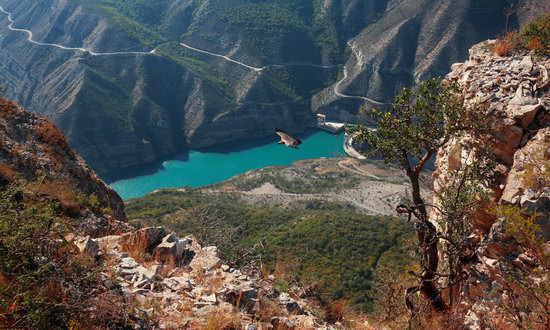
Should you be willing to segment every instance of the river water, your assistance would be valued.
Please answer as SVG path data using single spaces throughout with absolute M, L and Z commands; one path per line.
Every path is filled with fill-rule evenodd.
M 325 157 L 335 157 L 345 155 L 343 148 L 344 134 L 335 135 L 322 131 L 310 130 L 298 137 L 303 142 L 299 149 L 293 149 L 278 144 L 278 136 L 248 141 L 233 142 L 199 150 L 193 150 L 173 156 L 169 159 L 151 164 L 142 165 L 109 175 L 104 178 L 119 194 L 125 200 L 141 197 L 157 189 L 182 187 L 186 186 L 195 187 L 205 186 L 226 180 L 234 176 L 251 170 L 269 166 L 284 165 L 289 165 L 298 160 Z

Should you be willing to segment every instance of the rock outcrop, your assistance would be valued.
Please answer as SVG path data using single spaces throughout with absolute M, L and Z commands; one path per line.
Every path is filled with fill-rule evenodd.
M 332 328 L 315 316 L 316 307 L 308 300 L 300 298 L 298 291 L 279 292 L 273 288 L 273 277 L 265 278 L 253 273 L 246 273 L 222 263 L 216 247 L 201 247 L 193 236 L 180 238 L 161 227 L 149 227 L 123 234 L 92 239 L 88 237 L 75 239 L 75 243 L 83 253 L 93 254 L 95 258 L 113 266 L 104 276 L 117 283 L 121 289 L 121 293 L 134 307 L 134 313 L 152 322 L 149 326 L 161 329 L 197 329 L 202 328 L 220 314 L 232 321 L 232 327 L 247 329 L 327 329 Z
M 550 187 L 540 173 L 528 174 L 529 169 L 533 167 L 541 171 L 550 168 L 550 58 L 546 56 L 537 56 L 526 51 L 517 51 L 509 57 L 499 57 L 492 52 L 493 40 L 476 45 L 470 49 L 470 57 L 467 62 L 454 64 L 447 80 L 458 82 L 467 106 L 487 110 L 492 120 L 492 134 L 487 142 L 497 163 L 497 176 L 489 193 L 496 204 L 518 206 L 531 215 L 537 214 L 537 223 L 540 227 L 547 246 L 550 235 Z M 546 275 L 536 275 L 540 265 L 518 241 L 507 233 L 503 220 L 494 215 L 482 214 L 472 221 L 472 234 L 469 238 L 477 256 L 467 265 L 465 271 L 469 274 L 467 282 L 461 286 L 461 305 L 467 309 L 467 326 L 473 329 L 483 328 L 482 320 L 511 312 L 502 307 L 512 303 L 513 295 L 522 294 L 522 289 L 509 280 L 523 270 L 522 276 L 533 276 L 532 281 L 547 281 Z M 453 140 L 438 153 L 434 175 L 436 192 L 447 184 L 449 174 L 459 169 L 461 164 L 470 161 L 466 152 L 468 140 Z M 523 311 L 522 317 L 529 318 L 532 311 Z M 534 176 L 530 184 L 528 175 Z

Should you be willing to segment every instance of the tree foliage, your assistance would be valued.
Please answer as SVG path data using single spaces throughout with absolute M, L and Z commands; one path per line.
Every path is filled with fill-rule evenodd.
M 418 241 L 421 270 L 419 285 L 407 289 L 407 306 L 411 311 L 413 307 L 409 298 L 414 293 L 419 291 L 427 298 L 435 310 L 441 311 L 446 309 L 446 304 L 436 283 L 438 278 L 443 275 L 438 273 L 439 263 L 438 241 L 442 238 L 457 245 L 450 236 L 437 232 L 434 219 L 430 219 L 425 202 L 420 191 L 420 176 L 437 151 L 452 139 L 468 135 L 474 140 L 485 133 L 487 129 L 487 121 L 481 119 L 482 110 L 464 107 L 458 85 L 435 79 L 430 79 L 419 84 L 416 89 L 403 88 L 396 96 L 393 105 L 386 111 L 374 110 L 370 113 L 371 123 L 377 129 L 371 129 L 365 126 L 354 126 L 349 131 L 359 141 L 367 144 L 369 149 L 366 154 L 382 156 L 387 163 L 399 165 L 405 172 L 411 183 L 412 202 L 408 205 L 398 205 L 397 212 L 408 214 L 409 220 L 414 220 Z M 453 222 L 459 224 L 466 217 L 472 205 L 479 181 L 487 176 L 485 167 L 471 166 L 466 170 L 457 171 L 457 179 L 447 190 L 443 189 L 443 207 L 447 209 L 449 215 L 457 216 L 458 209 L 463 213 Z M 455 234 L 468 232 L 465 227 L 453 232 L 456 227 L 450 226 L 453 230 L 447 231 Z

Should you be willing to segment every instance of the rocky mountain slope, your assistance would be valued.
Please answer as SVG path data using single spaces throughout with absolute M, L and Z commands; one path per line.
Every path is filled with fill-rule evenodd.
M 463 63 L 454 64 L 448 78 L 460 85 L 467 106 L 486 107 L 494 121 L 490 144 L 493 155 L 497 163 L 497 175 L 492 187 L 491 196 L 496 204 L 520 207 L 525 214 L 515 220 L 528 216 L 532 227 L 541 230 L 532 232 L 536 247 L 528 244 L 523 235 L 529 231 L 525 226 L 515 235 L 510 234 L 514 221 L 509 214 L 479 214 L 472 221 L 472 233 L 468 240 L 476 255 L 467 266 L 468 280 L 457 288 L 462 307 L 467 311 L 466 323 L 469 328 L 478 329 L 494 325 L 513 328 L 528 324 L 532 329 L 547 328 L 550 321 L 544 311 L 548 293 L 545 289 L 548 283 L 546 257 L 548 252 L 550 232 L 550 198 L 548 169 L 550 165 L 550 57 L 516 50 L 510 56 L 500 57 L 493 52 L 495 40 L 478 44 L 471 48 L 469 60 Z M 449 179 L 468 159 L 468 139 L 451 141 L 439 152 L 434 176 L 436 191 L 449 184 Z
M 13 181 L 20 180 L 33 183 L 33 189 L 45 199 L 59 202 L 64 212 L 76 218 L 83 231 L 91 235 L 100 235 L 116 230 L 118 222 L 125 220 L 124 206 L 120 197 L 100 179 L 98 175 L 70 148 L 61 131 L 46 119 L 26 111 L 14 103 L 0 98 L 0 183 L 6 185 Z
M 160 1 L 153 4 L 134 0 L 40 1 L 3 0 L 0 4 L 15 22 L 11 28 L 32 30 L 32 44 L 25 31 L 10 31 L 7 13 L 0 14 L 2 68 L 0 78 L 8 96 L 18 101 L 32 111 L 46 114 L 65 132 L 71 144 L 96 170 L 103 172 L 153 160 L 188 147 L 199 147 L 232 140 L 268 134 L 277 126 L 296 132 L 311 123 L 314 111 L 322 111 L 344 120 L 354 119 L 362 102 L 372 105 L 364 96 L 384 102 L 399 86 L 412 84 L 415 79 L 445 73 L 450 63 L 465 57 L 464 49 L 471 44 L 502 32 L 504 22 L 502 12 L 507 3 L 499 1 L 480 2 L 472 0 L 451 3 L 436 1 L 333 1 L 273 0 L 261 3 L 241 0 Z M 531 0 L 509 19 L 511 27 L 521 23 L 525 16 L 545 9 L 545 1 Z M 444 33 L 433 33 L 444 25 Z

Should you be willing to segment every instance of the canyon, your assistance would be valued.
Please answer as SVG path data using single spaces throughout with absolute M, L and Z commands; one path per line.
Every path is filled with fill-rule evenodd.
M 504 3 L 471 1 L 451 3 L 432 1 L 303 1 L 282 2 L 275 0 L 262 4 L 246 1 L 161 1 L 153 6 L 134 1 L 114 2 L 109 0 L 71 1 L 66 0 L 30 1 L 3 0 L 0 16 L 0 82 L 5 88 L 4 95 L 17 101 L 30 110 L 48 116 L 63 130 L 72 146 L 101 174 L 138 164 L 147 163 L 183 150 L 271 134 L 276 126 L 295 132 L 301 132 L 312 123 L 316 113 L 321 112 L 335 119 L 351 122 L 362 120 L 358 109 L 383 106 L 400 86 L 413 85 L 416 80 L 445 74 L 450 64 L 466 57 L 465 49 L 475 42 L 501 34 L 504 28 Z M 523 3 L 509 21 L 510 28 L 518 26 L 546 4 L 539 0 L 531 0 Z

